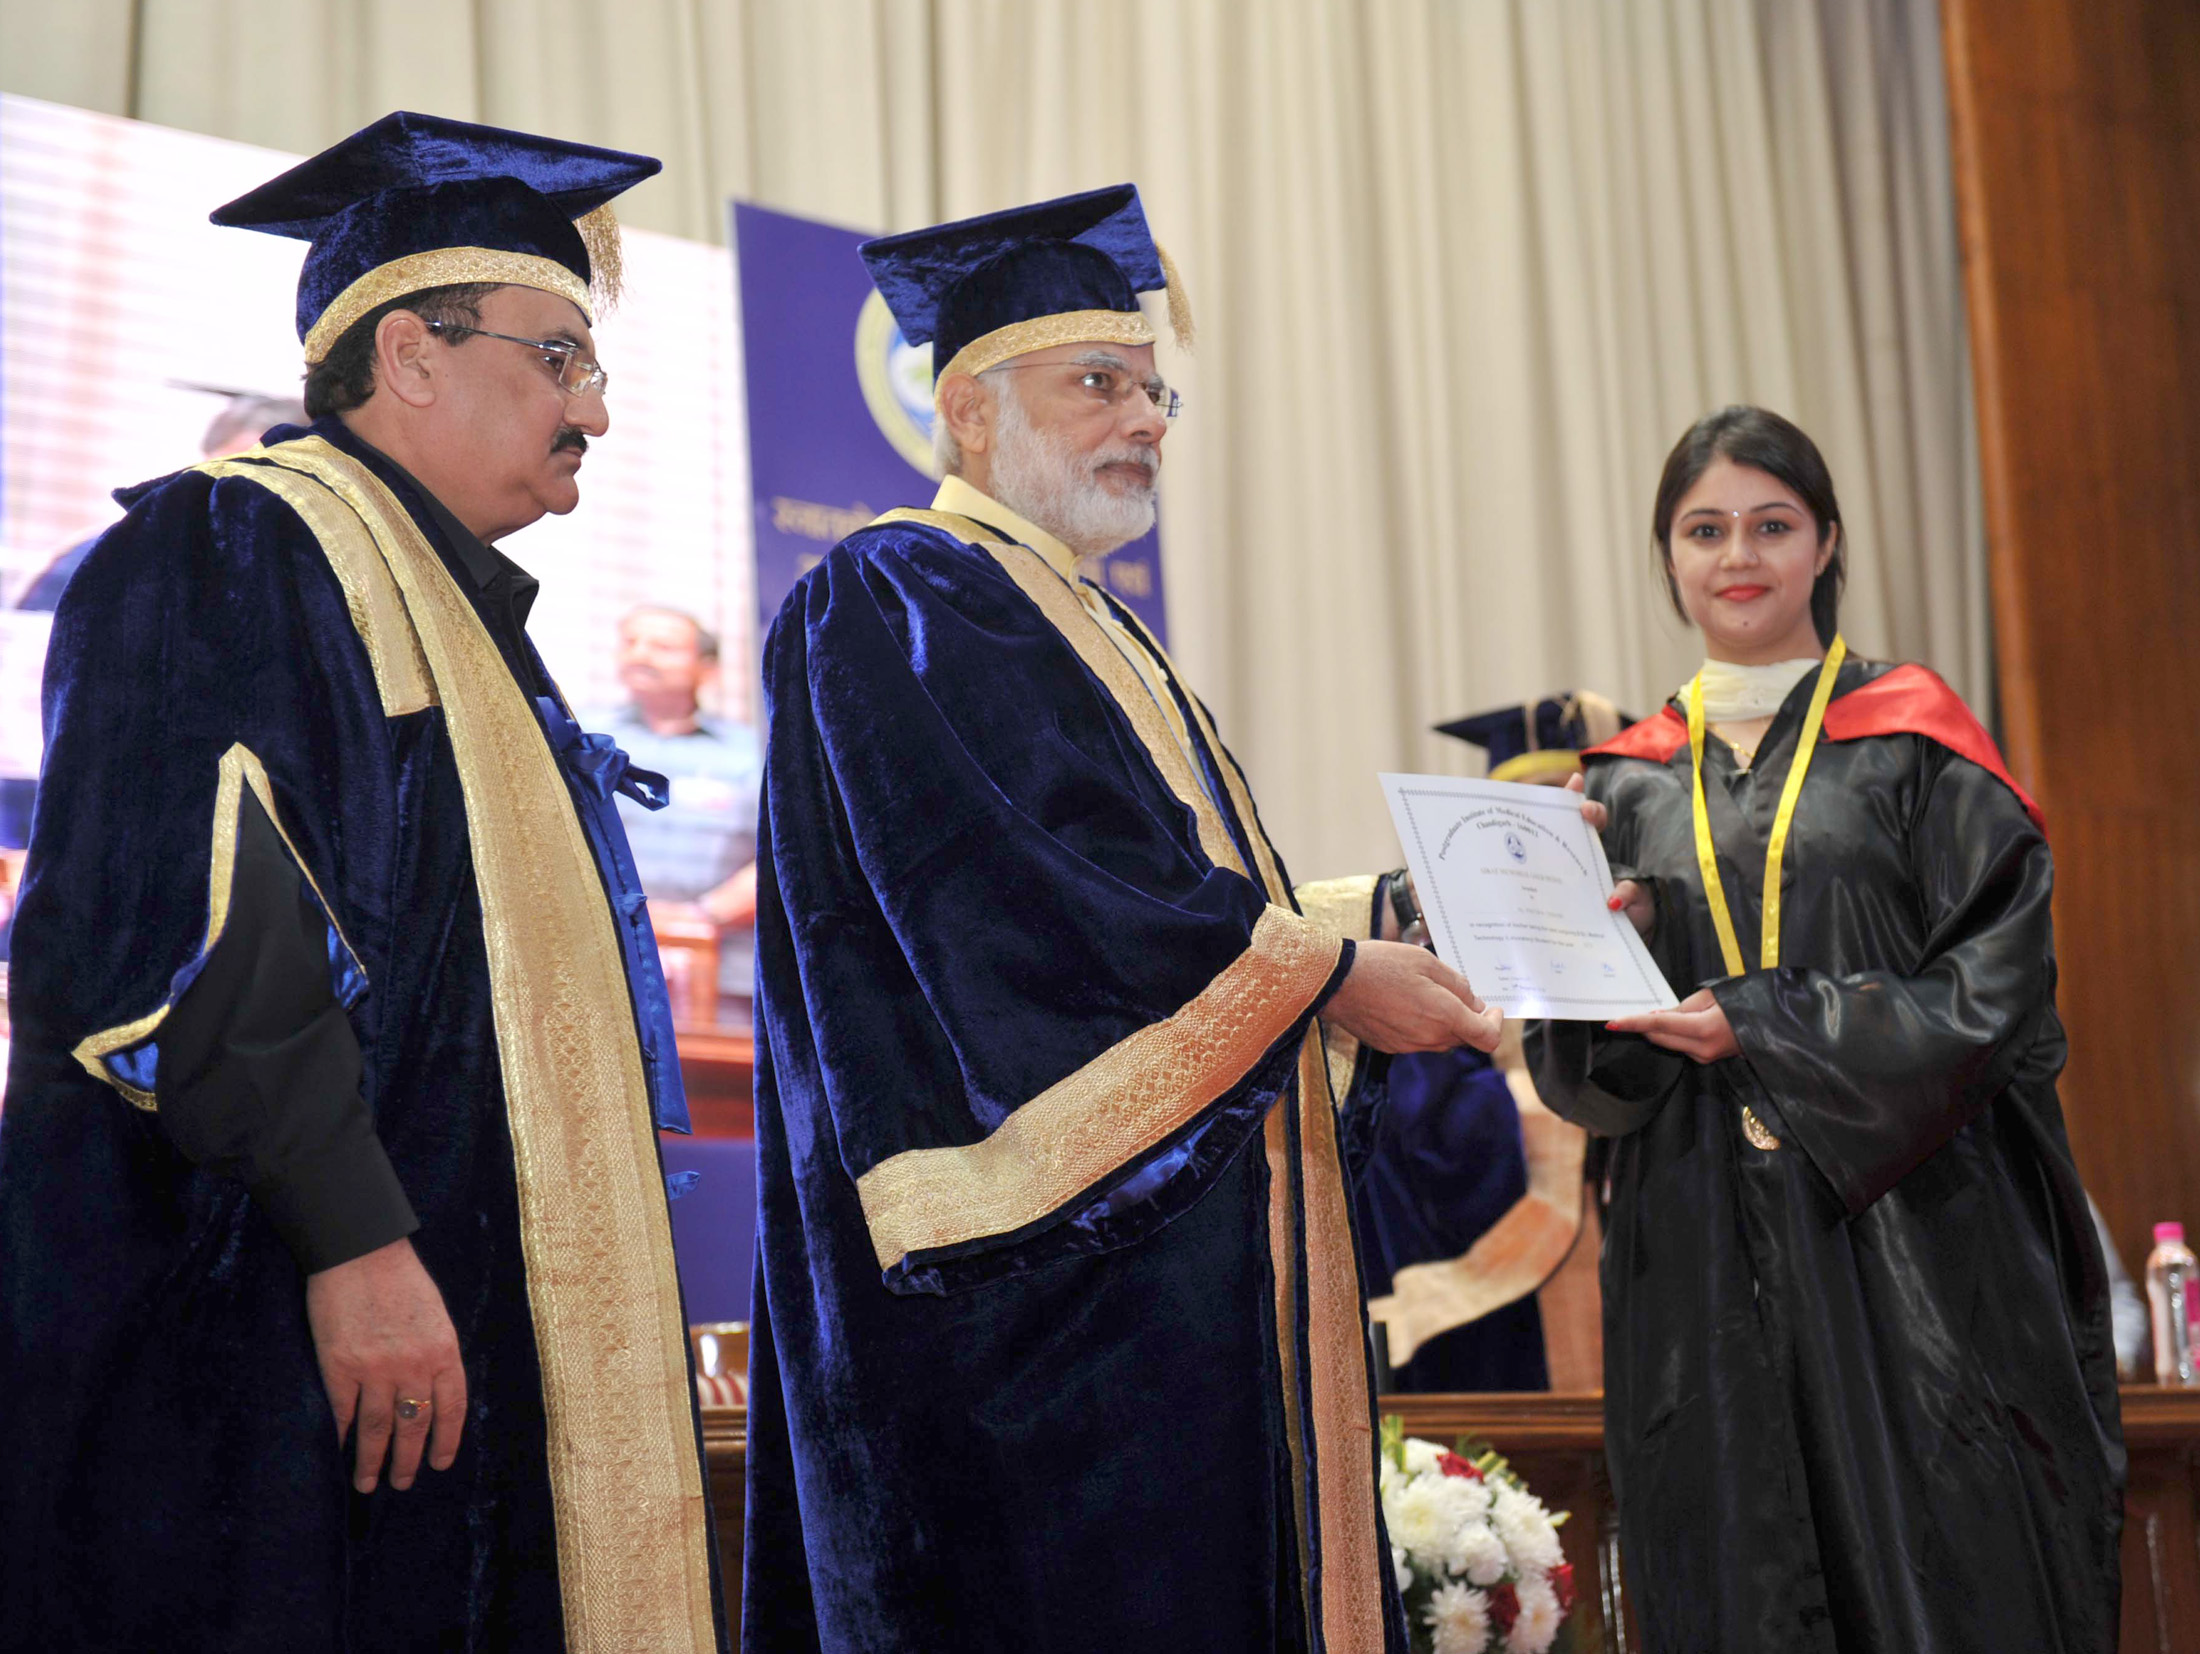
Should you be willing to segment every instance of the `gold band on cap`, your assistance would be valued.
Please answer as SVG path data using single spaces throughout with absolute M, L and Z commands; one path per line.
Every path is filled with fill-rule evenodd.
M 304 342 L 307 365 L 318 364 L 350 326 L 383 303 L 432 288 L 466 283 L 526 286 L 555 294 L 574 303 L 591 322 L 588 285 L 559 262 L 537 255 L 477 247 L 452 247 L 405 256 L 374 268 L 350 284 L 327 306 L 308 331 Z
M 957 373 L 975 376 L 1016 356 L 1059 345 L 1090 342 L 1132 346 L 1152 344 L 1157 339 L 1153 329 L 1142 313 L 1096 309 L 1067 312 L 1013 323 L 983 335 L 964 346 L 937 376 L 936 384 Z
M 1582 768 L 1578 752 L 1564 749 L 1543 749 L 1519 754 L 1498 764 L 1489 770 L 1487 779 L 1502 781 L 1531 782 L 1568 777 Z

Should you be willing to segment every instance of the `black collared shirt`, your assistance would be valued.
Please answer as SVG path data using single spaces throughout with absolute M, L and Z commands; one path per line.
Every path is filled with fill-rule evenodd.
M 479 615 L 514 678 L 531 697 L 552 692 L 524 640 L 524 626 L 540 588 L 538 579 L 472 533 L 431 493 L 395 461 L 354 437 L 353 441 L 391 470 L 418 500 L 447 544 L 436 547 Z

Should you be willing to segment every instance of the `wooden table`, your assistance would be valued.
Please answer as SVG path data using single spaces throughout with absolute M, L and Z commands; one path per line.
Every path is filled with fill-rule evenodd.
M 2173 1654 L 2200 1649 L 2200 1391 L 2126 1385 L 2122 1391 L 2124 1433 L 2130 1459 L 2121 1554 L 2123 1584 L 2121 1654 Z
M 1626 1654 L 1643 1646 L 1625 1599 L 1616 1523 L 1602 1451 L 1602 1400 L 1598 1392 L 1396 1396 L 1383 1398 L 1383 1410 L 1403 1416 L 1408 1434 L 1444 1443 L 1468 1435 L 1489 1441 L 1551 1507 L 1573 1512 L 1559 1532 L 1581 1592 L 1577 1647 Z M 2122 1654 L 2187 1654 L 2200 1648 L 2200 1392 L 2127 1385 L 2122 1392 L 2124 1430 L 2131 1463 L 2123 1541 Z M 704 1440 L 732 1622 L 738 1627 L 746 1435 L 744 1410 L 704 1409 Z
M 703 1024 L 675 1022 L 676 1041 L 694 1132 L 703 1136 L 753 1137 L 754 1133 L 753 1091 L 754 1046 L 753 1033 Z
M 727 1618 L 734 1648 L 740 1647 L 741 1583 L 745 1535 L 745 1471 L 747 1423 L 745 1407 L 705 1407 L 701 1411 L 708 1491 L 713 1508 Z

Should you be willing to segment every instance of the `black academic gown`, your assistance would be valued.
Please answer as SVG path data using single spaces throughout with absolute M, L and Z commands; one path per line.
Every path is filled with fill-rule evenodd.
M 2056 1101 L 2066 1042 L 2055 1010 L 2048 845 L 1986 739 L 1946 688 L 1916 667 L 1843 707 L 1888 668 L 1858 661 L 1844 667 L 1786 848 L 1780 967 L 1726 976 L 1693 850 L 1689 750 L 1672 710 L 1588 758 L 1588 793 L 1611 806 L 1610 859 L 1657 882 L 1656 956 L 1678 995 L 1712 983 L 1741 1054 L 1708 1067 L 1580 1021 L 1530 1028 L 1536 1086 L 1550 1107 L 1615 1141 L 1604 1254 L 1607 1444 L 1620 1505 L 1627 1580 L 1653 1651 L 2107 1651 L 2116 1645 L 2122 1453 L 2105 1277 Z M 1707 742 L 1706 786 L 1724 886 L 1747 961 L 1756 963 L 1765 845 L 1813 685 L 1807 676 L 1780 711 L 1746 773 L 1715 736 Z M 1744 1136 L 1745 1105 L 1780 1144 L 1767 1150 Z

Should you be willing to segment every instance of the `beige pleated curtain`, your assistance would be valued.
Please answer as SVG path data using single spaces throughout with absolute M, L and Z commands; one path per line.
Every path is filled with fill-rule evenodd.
M 1164 363 L 1190 405 L 1167 450 L 1165 532 L 1175 651 L 1252 775 L 1268 823 L 1301 877 L 1390 864 L 1398 856 L 1373 776 L 1381 768 L 1476 769 L 1469 751 L 1427 732 L 1431 721 L 1582 684 L 1649 712 L 1697 659 L 1652 576 L 1646 519 L 1661 457 L 1692 418 L 1729 400 L 1756 400 L 1794 416 L 1827 451 L 1849 520 L 1848 637 L 1864 653 L 1927 660 L 1985 711 L 1990 641 L 1935 0 L 1925 0 L 457 0 L 0 0 L 0 88 L 300 152 L 319 147 L 394 107 L 419 108 L 661 154 L 667 173 L 621 203 L 630 223 L 717 241 L 730 195 L 866 228 L 895 229 L 1134 178 L 1197 303 L 1198 353 Z

